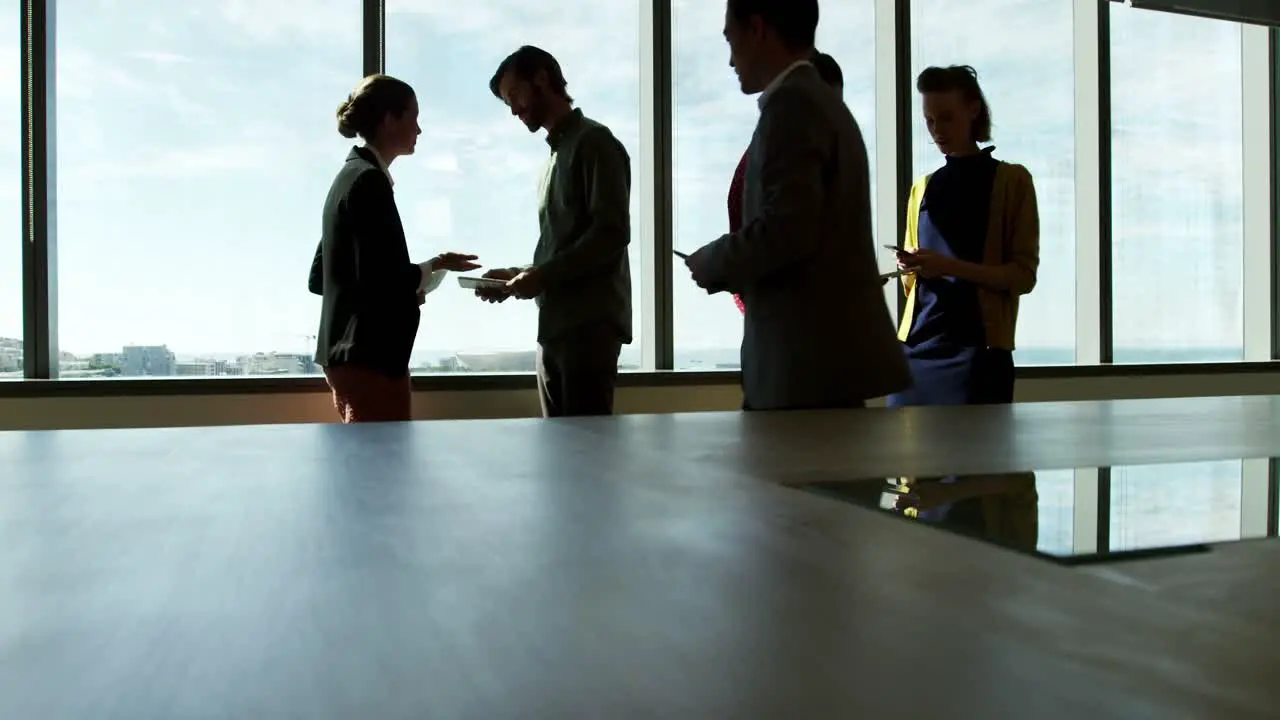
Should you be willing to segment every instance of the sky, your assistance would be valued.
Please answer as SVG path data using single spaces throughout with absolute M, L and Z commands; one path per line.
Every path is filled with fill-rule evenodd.
M 326 190 L 352 144 L 337 134 L 334 112 L 361 75 L 360 2 L 350 0 L 183 0 L 61 0 L 57 42 L 57 224 L 60 349 L 77 353 L 112 352 L 127 344 L 166 344 L 181 356 L 269 351 L 312 352 L 320 302 L 304 288 Z M 393 164 L 397 198 L 413 257 L 420 261 L 446 250 L 475 252 L 486 266 L 530 262 L 536 238 L 535 189 L 548 149 L 541 134 L 530 134 L 489 92 L 487 82 L 499 60 L 522 43 L 541 45 L 560 59 L 572 93 L 586 114 L 609 125 L 630 152 L 634 166 L 632 264 L 637 303 L 646 283 L 641 262 L 641 3 L 637 0 L 467 0 L 387 0 L 387 70 L 416 86 L 422 111 L 419 152 Z M 1116 340 L 1118 350 L 1193 346 L 1237 353 L 1243 342 L 1240 26 L 1113 6 Z M 1075 332 L 1074 66 L 1070 2 L 1050 0 L 914 0 L 913 70 L 932 64 L 967 63 L 977 67 L 994 111 L 996 157 L 1026 165 L 1037 181 L 1042 223 L 1041 283 L 1021 304 L 1019 347 L 1071 349 Z M 719 236 L 727 228 L 726 188 L 758 115 L 754 99 L 739 92 L 722 35 L 723 4 L 713 0 L 674 0 L 675 245 L 689 251 Z M 426 303 L 416 349 L 450 353 L 533 348 L 536 313 L 531 303 L 482 304 L 450 280 Z M 13 80 L 0 117 L 0 155 L 12 176 L 0 196 L 0 274 L 0 336 L 21 336 L 17 9 L 10 9 L 0 62 Z M 826 1 L 817 44 L 842 63 L 846 98 L 875 158 L 873 0 Z M 738 347 L 742 322 L 729 297 L 702 294 L 676 267 L 674 312 L 676 352 Z M 913 145 L 917 175 L 941 164 L 917 117 Z

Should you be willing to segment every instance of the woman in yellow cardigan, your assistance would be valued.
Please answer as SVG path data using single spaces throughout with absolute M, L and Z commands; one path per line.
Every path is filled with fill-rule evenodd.
M 1039 260 L 1039 220 L 1033 180 L 1026 167 L 993 159 L 992 149 L 978 146 L 990 140 L 991 114 L 973 68 L 967 66 L 927 67 L 916 81 L 930 135 L 945 158 L 945 166 L 915 182 L 910 194 L 904 247 L 897 252 L 907 298 L 899 331 L 915 382 L 912 387 L 889 398 L 889 406 L 1012 403 L 1014 378 L 1012 355 L 1019 298 L 1034 288 Z

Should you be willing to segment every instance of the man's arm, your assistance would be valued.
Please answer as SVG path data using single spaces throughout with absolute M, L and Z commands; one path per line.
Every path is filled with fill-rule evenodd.
M 695 262 L 710 285 L 742 290 L 763 277 L 809 257 L 818 248 L 823 196 L 823 171 L 826 151 L 814 126 L 820 110 L 813 98 L 798 90 L 784 86 L 763 108 L 753 151 L 759 156 L 762 203 L 758 213 L 739 230 L 721 237 L 696 253 Z
M 317 246 L 310 269 L 308 284 L 309 293 L 319 295 L 323 295 L 324 290 L 323 277 L 323 240 L 321 240 Z
M 577 152 L 575 171 L 582 184 L 590 223 L 578 241 L 535 268 L 545 286 L 576 280 L 608 267 L 626 253 L 630 238 L 630 164 L 627 152 L 611 133 L 603 128 L 594 128 L 582 137 Z

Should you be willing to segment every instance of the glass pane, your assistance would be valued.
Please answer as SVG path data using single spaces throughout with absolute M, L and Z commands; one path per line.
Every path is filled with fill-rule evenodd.
M 21 223 L 21 161 L 19 28 L 20 17 L 16 9 L 11 8 L 6 23 L 7 30 L 0 42 L 0 73 L 11 80 L 7 91 L 0 96 L 0 137 L 7 138 L 0 148 L 0 163 L 9 169 L 10 181 L 0 184 L 0 291 L 0 379 L 20 379 L 23 374 L 22 340 L 23 336 L 23 299 Z
M 1039 525 L 1037 549 L 1052 554 L 1069 554 L 1074 546 L 1074 534 L 1075 474 L 1073 470 L 1054 470 L 1036 472 L 1036 487 L 1038 498 L 1038 511 Z
M 728 232 L 727 193 L 734 171 L 750 141 L 758 115 L 755 98 L 743 96 L 729 63 L 729 52 L 723 37 L 725 4 L 703 0 L 673 0 L 674 109 L 673 128 L 674 140 L 673 173 L 675 246 L 690 251 Z M 673 292 L 675 370 L 709 370 L 739 367 L 742 326 L 741 314 L 728 294 L 707 295 L 689 280 L 682 266 L 677 266 Z M 841 66 L 845 81 L 844 97 L 862 131 L 874 168 L 875 106 L 874 0 L 848 0 L 823 5 L 816 47 L 834 57 Z
M 641 265 L 640 204 L 641 197 L 639 0 L 563 0 L 552 5 L 510 0 L 471 0 L 462 4 L 387 0 L 387 71 L 413 85 L 419 93 L 422 131 L 417 157 L 405 159 L 396 169 L 396 196 L 412 243 L 426 251 L 455 250 L 476 253 L 485 266 L 504 267 L 531 263 L 538 236 L 538 187 L 550 153 L 542 132 L 531 134 L 490 91 L 489 82 L 499 63 L 522 44 L 536 45 L 553 54 L 561 64 L 571 96 L 586 115 L 608 126 L 629 152 L 632 170 L 630 262 L 632 277 L 634 343 L 624 347 L 619 363 L 622 369 L 638 369 L 641 355 L 640 301 L 647 278 Z M 439 372 L 474 371 L 533 372 L 536 343 L 537 311 L 532 302 L 514 301 L 489 306 L 455 285 L 438 291 L 426 302 L 415 357 L 419 370 Z
M 1239 460 L 1143 466 L 1119 467 L 1112 469 L 1110 528 L 1111 551 L 1130 550 L 1179 544 L 1237 540 L 1241 538 L 1242 464 Z
M 361 66 L 361 4 L 347 0 L 309 0 L 305 3 L 156 2 L 144 0 L 83 0 L 57 18 L 57 210 L 61 371 L 64 377 L 279 374 L 312 372 L 319 301 L 306 290 L 306 277 L 319 235 L 321 204 L 347 149 L 335 126 L 335 109 L 357 82 Z
M 1243 359 L 1243 229 L 1241 25 L 1222 21 L 1147 11 L 1111 4 L 1112 43 L 1113 163 L 1114 362 L 1121 363 L 1236 361 Z
M 997 159 L 1025 166 L 1033 176 L 1039 208 L 1041 229 L 1040 263 L 1036 288 L 1020 301 L 1014 361 L 1019 365 L 1069 365 L 1075 362 L 1075 212 L 1075 97 L 1073 16 L 1072 3 L 1037 0 L 1005 0 L 973 6 L 948 0 L 913 0 L 912 5 L 912 70 L 916 75 L 927 66 L 968 65 L 975 67 L 993 118 L 992 141 Z M 917 177 L 936 170 L 944 163 L 924 124 L 922 112 L 916 111 L 913 134 L 914 173 Z

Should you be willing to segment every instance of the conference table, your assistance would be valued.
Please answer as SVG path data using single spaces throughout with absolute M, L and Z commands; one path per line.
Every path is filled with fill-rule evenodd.
M 1021 404 L 1015 406 L 778 413 L 705 413 L 546 420 L 531 419 L 0 433 L 0 718 L 19 720 L 192 718 L 1036 718 L 1274 718 L 1280 703 L 1280 545 L 1275 540 L 1275 462 L 1280 453 L 1280 397 Z M 1098 547 L 1091 541 L 1019 544 L 925 520 L 894 505 L 901 483 L 1069 473 L 1106 480 L 1113 468 L 1205 466 L 1217 462 L 1263 463 L 1265 492 L 1240 497 L 1241 511 L 1265 519 L 1255 538 L 1189 538 L 1141 547 Z M 1197 497 L 1193 475 L 1173 497 Z

